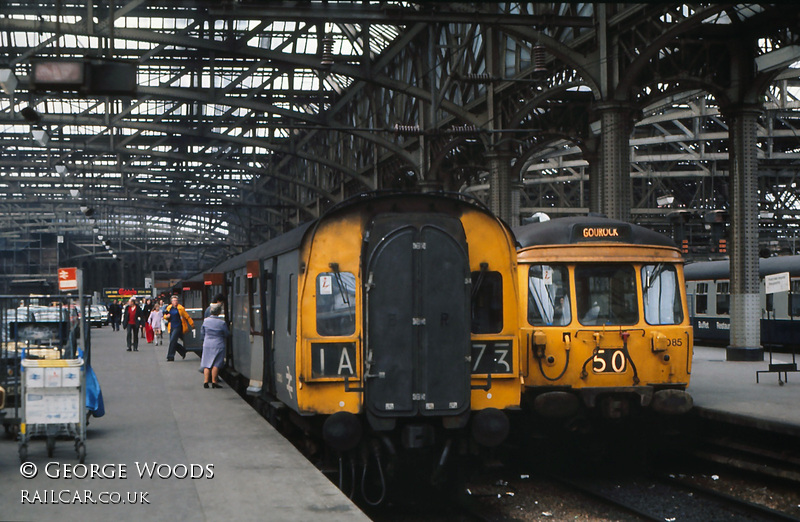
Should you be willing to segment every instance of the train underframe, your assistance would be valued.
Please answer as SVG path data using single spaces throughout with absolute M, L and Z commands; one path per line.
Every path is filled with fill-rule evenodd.
M 342 412 L 331 415 L 301 415 L 267 394 L 247 395 L 248 380 L 230 369 L 223 372 L 223 378 L 263 416 L 319 468 L 349 497 L 372 506 L 399 501 L 408 502 L 414 495 L 437 494 L 443 491 L 454 491 L 465 477 L 464 466 L 473 461 L 490 459 L 496 450 L 509 437 L 511 422 L 506 412 L 493 408 L 477 411 L 469 411 L 457 416 L 374 418 L 367 414 L 358 415 Z

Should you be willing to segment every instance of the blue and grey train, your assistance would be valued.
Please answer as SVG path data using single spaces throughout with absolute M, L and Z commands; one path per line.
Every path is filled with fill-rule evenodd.
M 763 258 L 759 260 L 759 276 L 761 280 L 761 341 L 763 345 L 786 346 L 796 343 L 800 329 L 800 255 Z M 730 265 L 728 260 L 698 262 L 686 265 L 685 275 L 690 314 L 696 341 L 712 343 L 728 343 L 730 339 Z M 778 286 L 779 291 L 767 293 L 765 279 L 780 274 L 788 274 L 788 285 Z

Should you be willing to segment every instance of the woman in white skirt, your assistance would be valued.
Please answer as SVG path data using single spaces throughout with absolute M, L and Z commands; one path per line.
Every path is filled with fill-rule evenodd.
M 163 345 L 163 333 L 162 328 L 163 314 L 160 306 L 156 305 L 157 306 L 153 306 L 148 318 L 148 322 L 154 331 L 155 345 Z

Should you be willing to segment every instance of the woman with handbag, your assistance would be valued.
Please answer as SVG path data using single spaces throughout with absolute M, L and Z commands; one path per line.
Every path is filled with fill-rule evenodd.
M 163 344 L 162 324 L 163 318 L 163 314 L 159 305 L 153 307 L 148 318 L 148 324 L 150 331 L 152 334 L 148 336 L 148 342 L 152 342 L 153 338 L 155 339 L 155 344 L 159 345 Z

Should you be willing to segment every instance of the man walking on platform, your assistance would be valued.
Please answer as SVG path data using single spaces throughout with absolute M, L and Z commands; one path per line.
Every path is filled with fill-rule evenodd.
M 164 312 L 164 316 L 167 320 L 167 328 L 170 333 L 169 337 L 170 341 L 167 356 L 167 361 L 174 361 L 175 352 L 177 351 L 184 359 L 186 355 L 186 348 L 179 342 L 190 329 L 194 337 L 194 324 L 193 320 L 188 314 L 183 306 L 179 304 L 179 300 L 177 295 L 171 296 L 171 304 L 167 306 Z
M 125 307 L 122 314 L 122 322 L 127 331 L 126 337 L 127 343 L 127 351 L 138 351 L 139 328 L 144 324 L 145 320 L 142 310 L 137 304 L 135 298 L 131 297 L 129 303 Z
M 115 299 L 108 305 L 108 310 L 109 314 L 108 319 L 113 331 L 119 331 L 121 319 L 122 311 L 122 307 Z

